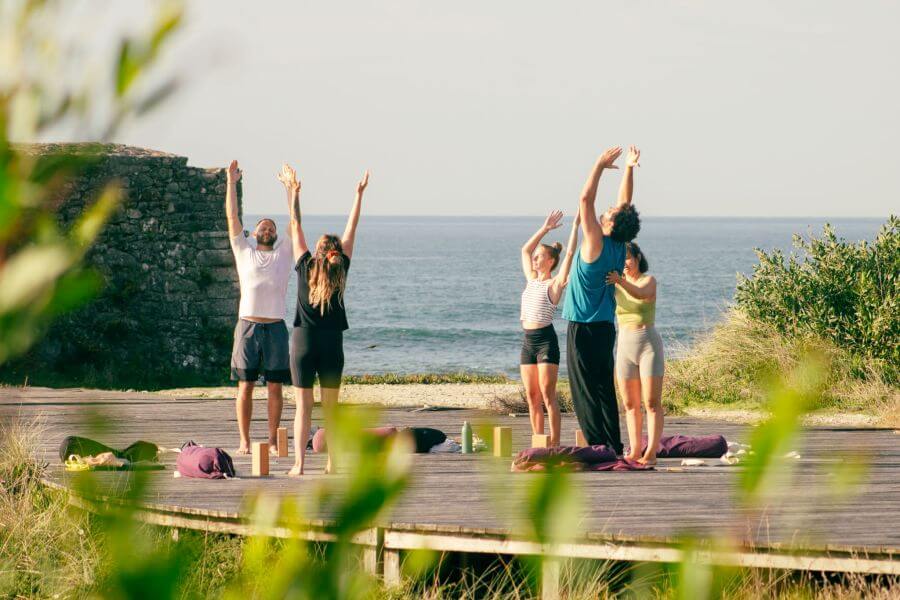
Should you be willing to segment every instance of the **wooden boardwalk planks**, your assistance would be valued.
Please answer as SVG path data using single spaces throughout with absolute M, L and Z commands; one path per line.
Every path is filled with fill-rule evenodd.
M 805 432 L 794 485 L 773 499 L 761 514 L 749 514 L 735 503 L 735 474 L 738 467 L 702 467 L 641 473 L 584 473 L 571 476 L 582 499 L 583 512 L 578 517 L 579 530 L 588 538 L 667 542 L 686 532 L 702 536 L 729 533 L 742 541 L 765 546 L 897 553 L 900 543 L 900 437 L 892 430 L 817 428 Z M 65 486 L 71 477 L 62 470 L 56 453 L 59 441 L 67 434 L 89 435 L 113 446 L 124 446 L 140 438 L 171 448 L 189 440 L 233 450 L 237 441 L 234 402 L 230 399 L 174 400 L 141 393 L 0 388 L 0 418 L 39 419 L 44 430 L 38 450 L 41 459 L 51 463 L 51 479 Z M 413 459 L 413 477 L 408 491 L 382 520 L 383 526 L 407 527 L 414 531 L 491 532 L 501 536 L 526 529 L 522 497 L 535 475 L 508 473 L 509 460 L 480 455 L 416 455 Z M 309 454 L 307 474 L 301 481 L 284 476 L 294 458 L 270 458 L 270 478 L 217 481 L 173 479 L 174 454 L 163 458 L 168 470 L 150 474 L 153 484 L 147 502 L 179 515 L 236 519 L 246 515 L 245 497 L 260 490 L 310 503 L 318 484 L 336 480 L 322 474 L 325 456 Z M 421 412 L 392 409 L 381 411 L 380 423 L 401 426 L 431 426 L 456 436 L 463 421 L 512 427 L 514 452 L 532 445 L 528 419 L 471 410 Z M 855 496 L 836 496 L 829 471 L 843 450 L 863 451 L 872 461 L 862 485 Z M 745 441 L 747 430 L 744 426 L 672 416 L 666 423 L 667 433 L 722 433 L 730 440 Z M 251 432 L 255 441 L 266 440 L 265 401 L 256 401 Z M 100 480 L 114 489 L 128 484 L 126 473 L 101 473 Z M 576 425 L 573 415 L 563 415 L 563 440 L 573 438 Z M 331 517 L 329 506 L 308 506 L 307 516 L 324 519 Z M 234 456 L 239 474 L 250 475 L 250 456 Z M 284 410 L 283 423 L 290 430 L 294 412 L 289 404 Z M 679 461 L 661 461 L 661 467 L 675 466 Z M 313 422 L 322 422 L 317 408 Z

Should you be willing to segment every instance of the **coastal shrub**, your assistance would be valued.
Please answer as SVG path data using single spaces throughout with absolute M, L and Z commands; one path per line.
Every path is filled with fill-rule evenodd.
M 736 307 L 745 315 L 785 335 L 804 337 L 815 336 L 847 352 L 852 373 L 855 377 L 866 378 L 877 372 L 890 384 L 900 384 L 900 230 L 900 218 L 891 215 L 873 242 L 850 243 L 837 237 L 832 227 L 826 224 L 822 237 L 812 236 L 807 240 L 795 234 L 793 244 L 799 252 L 786 256 L 779 250 L 768 252 L 756 249 L 759 260 L 751 277 L 741 277 L 735 295 Z

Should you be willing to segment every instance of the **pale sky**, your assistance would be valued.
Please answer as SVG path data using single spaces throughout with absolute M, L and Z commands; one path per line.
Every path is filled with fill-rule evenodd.
M 440 215 L 537 215 L 558 207 L 570 214 L 593 161 L 607 145 L 639 144 L 644 154 L 636 178 L 635 204 L 646 216 L 885 216 L 900 209 L 897 139 L 900 132 L 900 4 L 893 2 L 580 1 L 576 2 L 500 1 L 247 2 L 208 0 L 189 2 L 186 23 L 167 56 L 166 66 L 182 71 L 188 79 L 181 92 L 150 117 L 121 131 L 116 141 L 187 155 L 195 166 L 222 166 L 237 157 L 244 171 L 244 206 L 248 213 L 287 212 L 275 173 L 285 159 L 300 168 L 307 213 L 346 213 L 356 182 L 365 167 L 373 171 L 364 210 L 369 214 Z M 133 24 L 144 18 L 146 5 L 131 3 L 91 4 L 92 35 L 111 35 L 104 24 L 117 17 Z M 620 175 L 612 171 L 601 182 L 600 203 L 612 202 Z

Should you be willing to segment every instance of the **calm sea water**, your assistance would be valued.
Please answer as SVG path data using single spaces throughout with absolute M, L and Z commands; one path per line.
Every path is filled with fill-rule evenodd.
M 517 374 L 520 344 L 519 301 L 525 282 L 518 257 L 521 246 L 544 221 L 538 217 L 362 217 L 346 293 L 350 330 L 345 333 L 346 374 L 384 373 L 465 372 Z M 733 296 L 738 273 L 750 274 L 756 261 L 753 248 L 790 250 L 792 234 L 820 233 L 825 222 L 832 223 L 840 236 L 852 241 L 874 238 L 883 219 L 814 219 L 654 218 L 644 218 L 639 241 L 658 283 L 657 325 L 669 351 L 676 354 L 716 323 Z M 304 228 L 308 240 L 315 240 L 321 233 L 342 233 L 346 217 L 304 216 Z M 288 325 L 292 323 L 297 283 L 291 280 L 288 299 Z M 565 242 L 571 220 L 547 236 L 547 240 Z M 566 323 L 558 315 L 555 323 L 564 355 Z M 275 216 L 280 233 L 286 231 L 287 217 Z M 259 218 L 247 215 L 244 222 L 248 227 Z

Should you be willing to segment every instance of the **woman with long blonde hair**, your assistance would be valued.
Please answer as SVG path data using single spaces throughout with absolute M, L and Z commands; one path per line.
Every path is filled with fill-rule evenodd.
M 313 386 L 318 375 L 321 400 L 327 422 L 337 404 L 344 363 L 343 333 L 348 327 L 344 299 L 345 288 L 361 209 L 362 198 L 368 182 L 368 170 L 357 185 L 356 196 L 342 237 L 332 234 L 321 235 L 312 252 L 307 246 L 303 230 L 300 209 L 300 183 L 291 167 L 285 164 L 278 178 L 284 185 L 290 198 L 292 242 L 296 263 L 298 296 L 293 330 L 291 336 L 291 371 L 297 405 L 294 427 L 295 464 L 288 474 L 295 476 L 303 475 L 306 445 L 309 437 L 313 399 Z M 332 470 L 332 453 L 329 444 L 329 455 L 326 473 Z

